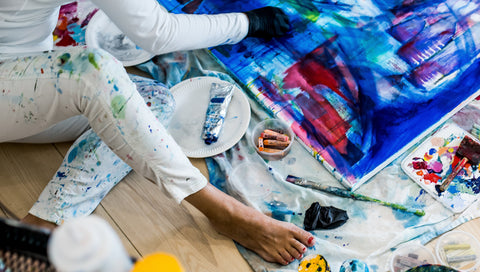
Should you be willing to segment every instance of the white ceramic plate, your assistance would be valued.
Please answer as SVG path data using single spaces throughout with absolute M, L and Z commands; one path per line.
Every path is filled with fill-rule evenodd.
M 225 120 L 217 142 L 207 145 L 202 138 L 203 127 L 209 102 L 210 89 L 212 83 L 229 83 L 214 77 L 196 77 L 181 82 L 171 88 L 176 104 L 176 108 L 168 127 L 168 130 L 187 156 L 193 158 L 202 158 L 214 156 L 227 150 L 233 146 L 242 138 L 248 127 L 250 119 L 250 106 L 246 96 L 240 89 L 235 86 L 233 96 L 230 102 Z
M 117 28 L 117 27 L 102 10 L 98 10 L 87 25 L 85 36 L 85 41 L 87 46 L 97 48 L 102 48 L 114 56 L 123 63 L 124 66 L 133 66 L 142 63 L 151 59 L 154 55 L 144 50 L 137 46 Z

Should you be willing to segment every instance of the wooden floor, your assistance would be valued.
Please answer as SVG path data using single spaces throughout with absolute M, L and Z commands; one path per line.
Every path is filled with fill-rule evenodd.
M 180 205 L 166 198 L 157 186 L 132 172 L 108 194 L 94 213 L 106 219 L 114 228 L 122 240 L 125 247 L 131 256 L 138 257 L 159 251 L 174 254 L 180 261 L 186 271 L 251 271 L 248 264 L 239 253 L 231 239 L 217 233 L 211 226 L 206 218 L 192 206 L 187 203 Z M 0 201 L 17 217 L 23 217 L 34 203 L 45 186 L 55 173 L 71 143 L 62 144 L 0 144 Z M 192 162 L 206 174 L 206 168 L 203 160 L 197 159 Z M 7 212 L 0 209 L 0 216 L 9 217 Z
M 187 203 L 179 205 L 166 198 L 156 186 L 133 172 L 107 195 L 94 213 L 104 218 L 114 227 L 130 255 L 137 257 L 143 256 L 155 252 L 168 252 L 178 257 L 186 271 L 207 271 L 211 272 L 222 271 L 251 271 L 251 269 L 239 253 L 232 241 L 213 230 L 206 218 L 193 207 Z M 35 201 L 46 184 L 55 173 L 71 143 L 34 145 L 28 144 L 5 144 L 0 144 L 0 201 L 17 217 L 23 217 Z M 480 240 L 480 220 L 476 219 L 457 228 L 472 233 Z M 195 159 L 191 161 L 206 175 L 206 168 L 203 159 Z M 9 217 L 7 212 L 0 210 L 0 216 Z M 432 241 L 428 246 L 433 246 Z

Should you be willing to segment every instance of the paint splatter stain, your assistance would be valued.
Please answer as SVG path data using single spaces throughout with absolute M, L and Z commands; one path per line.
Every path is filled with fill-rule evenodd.
M 70 60 L 71 56 L 69 53 L 65 53 L 60 56 L 58 58 L 60 65 L 62 66 Z
M 91 64 L 98 70 L 100 70 L 100 68 L 97 62 L 96 63 L 95 54 L 93 53 L 89 53 L 88 55 L 88 59 Z
M 339 272 L 369 272 L 369 270 L 368 265 L 364 262 L 360 260 L 354 259 L 351 259 L 344 261 L 341 266 Z
M 65 172 L 59 172 L 61 171 L 57 172 L 56 176 L 60 179 L 68 177 L 67 176 Z
M 298 272 L 331 272 L 329 265 L 326 260 L 322 255 L 316 254 L 318 255 L 311 255 L 304 258 L 300 263 L 298 268 Z
M 67 162 L 70 163 L 77 157 L 78 152 L 78 148 L 77 146 L 73 148 L 72 148 L 69 153 L 67 157 Z
M 124 96 L 118 95 L 113 98 L 111 102 L 111 106 L 113 113 L 114 117 L 120 119 L 124 119 L 125 117 L 125 108 L 126 100 Z

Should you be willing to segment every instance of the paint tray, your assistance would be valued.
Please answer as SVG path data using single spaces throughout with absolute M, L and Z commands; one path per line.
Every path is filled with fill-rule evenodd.
M 455 154 L 458 147 L 464 136 L 468 135 L 474 139 L 478 139 L 454 123 L 450 123 L 445 125 L 422 143 L 410 154 L 403 160 L 401 166 L 405 173 L 431 195 L 445 206 L 455 213 L 459 213 L 463 211 L 479 198 L 480 194 L 480 173 L 478 165 L 474 166 L 467 164 L 454 179 L 445 192 L 439 194 L 435 188 L 435 184 L 440 184 L 452 171 L 452 162 L 457 163 L 460 159 Z

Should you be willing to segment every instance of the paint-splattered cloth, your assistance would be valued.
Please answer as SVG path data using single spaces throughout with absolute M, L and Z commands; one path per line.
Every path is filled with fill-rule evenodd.
M 332 186 L 341 187 L 329 172 L 322 166 L 296 141 L 290 154 L 280 161 L 265 162 L 255 153 L 252 143 L 248 140 L 251 126 L 243 140 L 229 151 L 208 160 L 210 180 L 231 195 L 267 213 L 278 214 L 285 214 L 284 219 L 303 227 L 304 214 L 313 202 L 318 202 L 324 206 L 333 206 L 347 211 L 349 219 L 345 224 L 338 228 L 330 230 L 316 230 L 312 232 L 317 237 L 315 246 L 309 250 L 307 254 L 322 254 L 330 264 L 333 272 L 338 270 L 342 262 L 348 259 L 359 259 L 367 262 L 372 271 L 388 271 L 388 262 L 392 250 L 404 243 L 425 243 L 445 232 L 480 215 L 478 201 L 459 215 L 455 215 L 423 190 L 404 173 L 400 166 L 403 156 L 389 165 L 356 192 L 365 195 L 419 209 L 423 209 L 427 214 L 423 217 L 399 211 L 374 203 L 342 198 L 304 188 L 285 182 L 286 176 L 290 174 L 311 179 Z M 255 271 L 275 271 L 288 268 L 296 271 L 298 260 L 286 267 L 279 266 L 262 261 L 257 255 L 239 246 L 240 250 Z M 243 172 L 234 170 L 247 162 L 254 162 L 271 172 L 271 178 L 265 181 L 259 173 L 259 179 L 248 181 L 237 175 Z M 262 109 L 257 109 L 257 119 L 252 120 L 252 126 L 263 117 Z M 247 177 L 255 176 L 250 172 Z M 281 208 L 280 212 L 276 209 Z
M 313 231 L 316 237 L 316 245 L 308 250 L 306 256 L 312 254 L 320 254 L 326 258 L 333 271 L 338 271 L 343 261 L 350 259 L 364 260 L 369 265 L 370 271 L 389 271 L 388 263 L 392 250 L 405 243 L 418 243 L 423 244 L 461 224 L 480 216 L 480 204 L 476 202 L 462 213 L 455 215 L 423 190 L 404 173 L 400 165 L 402 160 L 410 151 L 387 166 L 356 192 L 368 196 L 418 209 L 423 209 L 427 213 L 423 217 L 399 211 L 375 203 L 343 198 L 315 191 L 285 182 L 285 178 L 288 174 L 307 178 L 332 186 L 341 187 L 338 181 L 315 159 L 306 150 L 298 141 L 294 142 L 291 152 L 280 161 L 265 161 L 258 155 L 249 139 L 254 125 L 261 120 L 269 117 L 263 108 L 251 99 L 252 119 L 246 134 L 239 143 L 229 150 L 214 157 L 206 159 L 211 182 L 223 190 L 241 201 L 281 220 L 289 221 L 303 228 L 304 214 L 313 202 L 318 202 L 323 206 L 333 206 L 347 211 L 349 219 L 345 224 L 335 229 Z M 150 72 L 155 78 L 166 81 L 166 85 L 174 85 L 185 78 L 202 75 L 217 76 L 225 80 L 233 81 L 210 56 L 202 51 L 178 53 L 163 56 L 141 66 L 146 71 Z M 240 252 L 255 271 L 297 271 L 299 261 L 295 261 L 287 266 L 281 266 L 263 261 L 259 256 L 239 245 Z M 480 101 L 476 100 L 451 119 L 468 131 L 472 128 L 480 109 Z M 250 171 L 235 171 L 248 168 Z

